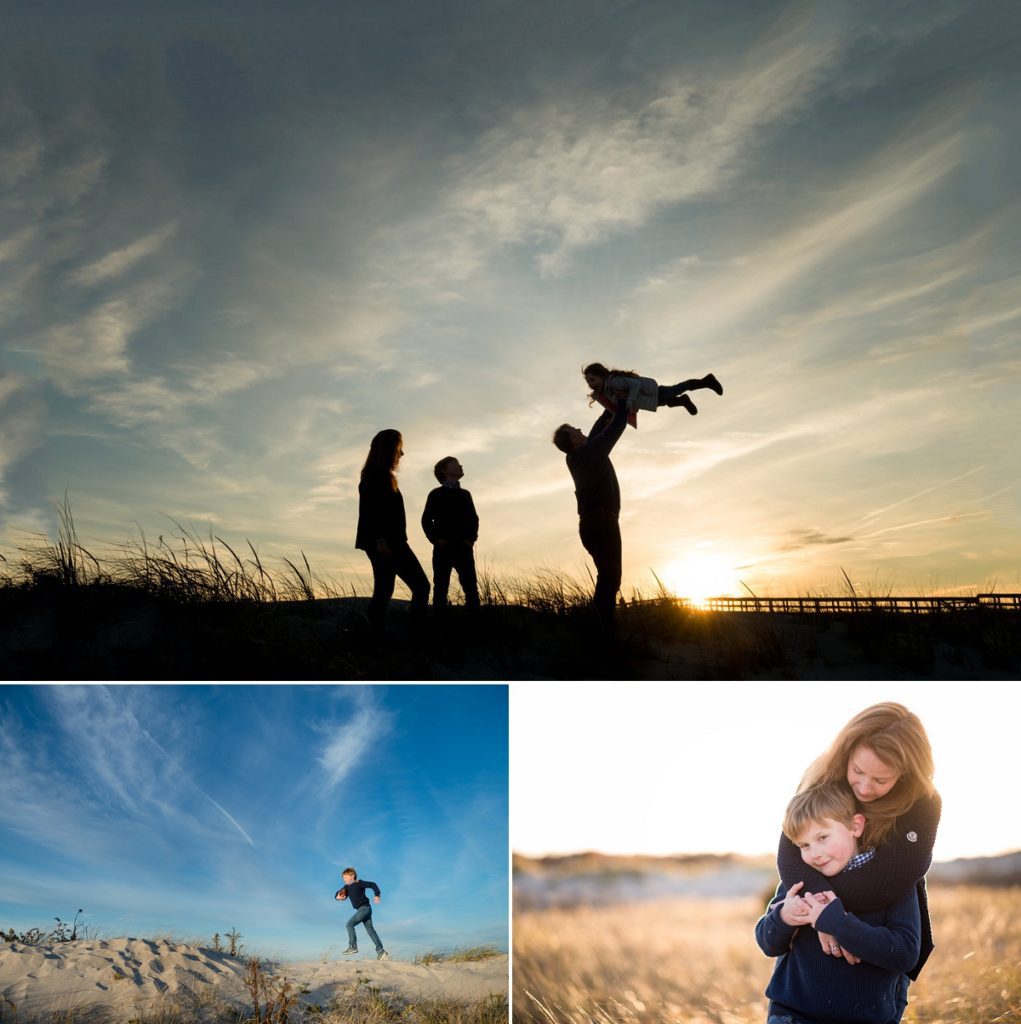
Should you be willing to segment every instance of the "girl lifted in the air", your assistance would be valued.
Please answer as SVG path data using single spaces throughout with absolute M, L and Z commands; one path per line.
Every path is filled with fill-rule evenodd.
M 628 421 L 633 428 L 637 426 L 636 413 L 639 409 L 653 411 L 662 406 L 672 407 L 683 406 L 693 416 L 698 410 L 686 392 L 701 389 L 710 389 L 719 395 L 723 395 L 723 387 L 712 372 L 701 378 L 692 378 L 673 385 L 659 385 L 654 379 L 640 376 L 633 371 L 608 368 L 600 363 L 592 363 L 584 367 L 582 371 L 591 390 L 590 399 L 598 402 L 612 413 L 622 401 L 628 407 Z

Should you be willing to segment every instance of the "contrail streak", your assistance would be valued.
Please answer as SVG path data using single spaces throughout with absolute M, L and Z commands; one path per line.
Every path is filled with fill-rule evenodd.
M 216 801 L 206 793 L 200 787 L 188 774 L 178 767 L 183 777 L 198 793 L 212 804 L 237 830 L 248 843 L 254 848 L 256 844 L 244 829 L 231 814 Z M 151 735 L 147 730 L 140 730 L 147 740 L 151 743 L 170 761 L 174 764 L 174 759 Z
M 937 523 L 950 522 L 955 522 L 978 517 L 986 517 L 990 514 L 984 510 L 983 511 L 953 514 L 948 516 L 933 518 L 889 527 L 863 535 L 859 539 L 870 539 L 886 533 Z
M 862 516 L 860 522 L 879 516 L 892 509 L 921 497 L 937 489 L 959 481 L 984 469 L 986 465 L 982 465 L 966 472 L 954 478 L 938 483 L 880 509 L 873 511 Z

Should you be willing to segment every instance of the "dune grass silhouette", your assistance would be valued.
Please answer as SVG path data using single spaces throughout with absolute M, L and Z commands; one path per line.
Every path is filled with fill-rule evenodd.
M 479 570 L 480 609 L 475 614 L 455 604 L 419 638 L 409 627 L 406 601 L 393 600 L 384 643 L 373 643 L 367 620 L 368 597 L 313 569 L 304 553 L 268 568 L 252 544 L 239 545 L 174 524 L 176 534 L 151 542 L 143 534 L 101 556 L 81 544 L 66 496 L 57 539 L 37 538 L 0 562 L 0 669 L 8 678 L 31 679 L 493 679 L 1016 678 L 1021 667 L 1021 612 L 1015 609 L 949 604 L 927 614 L 906 614 L 879 607 L 861 615 L 839 610 L 802 615 L 775 611 L 717 611 L 692 608 L 661 584 L 650 593 L 631 592 L 617 607 L 617 642 L 608 645 L 591 606 L 592 582 L 546 567 L 521 577 L 500 576 L 484 563 Z

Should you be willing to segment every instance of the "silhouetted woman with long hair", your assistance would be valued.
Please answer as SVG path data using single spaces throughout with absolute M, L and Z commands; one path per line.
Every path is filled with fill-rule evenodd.
M 388 604 L 398 576 L 411 590 L 411 611 L 413 632 L 420 632 L 427 608 L 430 586 L 425 573 L 407 541 L 406 520 L 403 498 L 399 489 L 396 475 L 399 463 L 404 454 L 402 434 L 395 429 L 384 429 L 373 437 L 359 482 L 359 514 L 355 547 L 365 551 L 373 568 L 374 587 L 369 609 L 369 620 L 377 639 L 381 638 Z

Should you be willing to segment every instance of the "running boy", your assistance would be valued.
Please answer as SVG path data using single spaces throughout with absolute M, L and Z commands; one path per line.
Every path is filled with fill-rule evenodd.
M 372 908 L 365 893 L 366 888 L 374 891 L 373 903 L 380 903 L 381 895 L 379 887 L 374 881 L 358 881 L 356 869 L 349 867 L 342 872 L 344 887 L 335 894 L 335 900 L 341 901 L 349 899 L 355 912 L 346 923 L 349 939 L 348 948 L 344 950 L 343 955 L 347 955 L 357 953 L 357 938 L 354 927 L 359 923 L 363 924 L 366 932 L 375 945 L 378 960 L 388 960 L 389 956 L 373 926 L 372 919 Z
M 891 1024 L 899 1019 L 897 988 L 900 977 L 916 963 L 920 947 L 920 917 L 915 891 L 883 910 L 857 916 L 846 913 L 834 892 L 800 894 L 801 881 L 787 891 L 781 882 L 774 900 L 756 926 L 756 941 L 767 956 L 778 957 L 766 994 L 770 1001 L 767 1024 Z M 825 784 L 798 793 L 788 805 L 783 824 L 784 834 L 800 847 L 803 860 L 828 878 L 860 866 L 872 857 L 874 850 L 858 851 L 858 839 L 865 829 L 865 817 L 857 812 L 853 794 L 845 786 Z M 830 935 L 861 962 L 853 965 L 824 953 L 812 928 Z
M 433 547 L 433 600 L 435 609 L 440 610 L 446 608 L 451 570 L 456 570 L 467 608 L 474 610 L 480 606 L 473 547 L 478 537 L 479 520 L 470 492 L 460 486 L 464 471 L 456 457 L 445 457 L 434 466 L 434 474 L 440 485 L 429 493 L 421 519 L 422 528 Z

